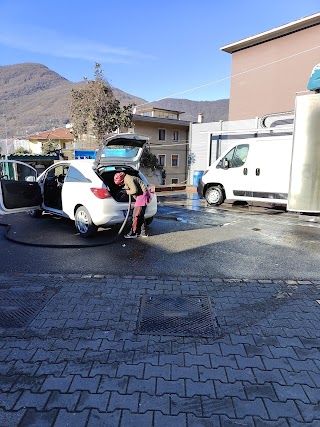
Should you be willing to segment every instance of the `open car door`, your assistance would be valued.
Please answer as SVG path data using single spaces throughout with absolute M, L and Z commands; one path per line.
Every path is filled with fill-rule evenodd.
M 6 214 L 22 212 L 34 209 L 39 209 L 42 204 L 42 196 L 40 187 L 37 181 L 37 171 L 31 166 L 23 162 L 0 159 L 0 214 Z

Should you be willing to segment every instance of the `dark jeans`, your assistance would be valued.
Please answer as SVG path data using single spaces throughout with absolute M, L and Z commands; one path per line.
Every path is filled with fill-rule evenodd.
M 133 212 L 132 224 L 132 228 L 131 232 L 134 234 L 144 234 L 146 233 L 146 229 L 145 216 L 146 206 L 135 206 Z

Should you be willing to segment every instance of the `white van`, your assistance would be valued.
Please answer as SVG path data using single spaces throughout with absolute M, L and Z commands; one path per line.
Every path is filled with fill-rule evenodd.
M 244 134 L 237 136 L 239 142 L 235 144 L 214 163 L 203 175 L 199 181 L 198 194 L 205 198 L 210 205 L 220 205 L 226 199 L 266 202 L 286 205 L 289 211 L 320 214 L 320 93 L 296 96 L 295 114 L 293 134 L 286 131 L 284 127 L 278 130 L 274 128 L 263 129 L 269 133 L 256 137 L 258 131 L 250 137 Z
M 216 160 L 203 174 L 197 189 L 199 195 L 205 198 L 210 205 L 218 206 L 223 203 L 225 199 L 249 201 L 252 200 L 286 205 L 288 198 L 292 150 L 293 136 L 291 135 L 277 136 L 260 137 L 241 140 Z

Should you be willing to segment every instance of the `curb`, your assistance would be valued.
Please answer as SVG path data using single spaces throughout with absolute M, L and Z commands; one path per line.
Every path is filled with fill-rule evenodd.
M 80 274 L 72 273 L 68 274 L 48 273 L 38 273 L 40 274 L 32 273 L 2 273 L 0 276 L 0 280 L 4 278 L 17 278 L 31 279 L 35 278 L 48 279 L 93 279 L 117 279 L 140 280 L 151 280 L 174 281 L 202 282 L 223 283 L 230 284 L 235 283 L 254 284 L 258 283 L 267 285 L 265 284 L 302 285 L 320 285 L 320 279 L 306 279 L 302 280 L 292 279 L 255 279 L 233 278 L 219 278 L 201 277 L 179 276 L 144 276 L 140 275 L 136 276 L 132 275 L 112 275 L 90 274 Z

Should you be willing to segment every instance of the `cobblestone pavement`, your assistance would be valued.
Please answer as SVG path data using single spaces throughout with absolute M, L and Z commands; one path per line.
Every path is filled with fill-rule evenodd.
M 268 280 L 259 281 L 223 280 L 206 278 L 168 277 L 126 277 L 75 275 L 43 275 L 0 275 L 0 299 L 5 291 L 24 292 L 24 298 L 32 300 L 36 294 L 54 291 L 52 297 L 34 318 L 31 324 L 21 328 L 5 327 L 0 328 L 0 427 L 22 426 L 137 427 L 261 426 L 279 427 L 320 426 L 320 281 Z M 193 296 L 210 296 L 220 325 L 220 337 L 210 338 L 136 334 L 141 295 L 150 295 Z M 1 300 L 0 317 L 14 309 L 14 304 L 9 306 Z

